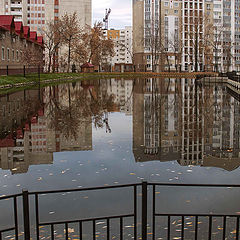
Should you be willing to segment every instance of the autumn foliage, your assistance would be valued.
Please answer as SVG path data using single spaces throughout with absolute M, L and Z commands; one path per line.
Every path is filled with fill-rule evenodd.
M 91 63 L 100 68 L 102 65 L 107 63 L 114 54 L 114 44 L 112 40 L 106 38 L 104 35 L 101 22 L 95 23 L 93 27 L 87 26 L 80 28 L 76 13 L 71 14 L 65 14 L 59 21 L 50 23 L 48 25 L 48 31 L 45 35 L 47 43 L 52 43 L 48 49 L 49 53 L 48 68 L 48 72 L 52 68 L 49 66 L 55 63 L 52 60 L 52 56 L 55 52 L 57 48 L 58 52 L 58 64 L 60 67 L 60 71 L 65 71 L 69 72 L 73 63 L 79 70 L 81 65 L 87 62 Z

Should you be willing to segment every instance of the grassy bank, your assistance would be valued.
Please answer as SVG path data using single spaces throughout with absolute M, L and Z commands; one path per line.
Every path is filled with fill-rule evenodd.
M 146 73 L 44 73 L 40 75 L 40 81 L 41 85 L 50 84 L 48 83 L 65 82 L 83 80 L 105 79 L 106 78 L 124 78 L 126 79 L 143 77 L 141 78 L 150 77 L 162 77 L 164 78 L 169 77 L 178 78 L 182 77 L 187 78 L 193 78 L 197 75 L 205 74 L 207 73 L 170 73 L 166 72 L 158 73 L 144 72 Z M 20 88 L 34 85 L 39 83 L 39 79 L 38 74 L 29 74 L 25 77 L 21 75 L 4 76 L 0 76 L 0 89 Z M 211 73 L 212 75 L 215 73 Z

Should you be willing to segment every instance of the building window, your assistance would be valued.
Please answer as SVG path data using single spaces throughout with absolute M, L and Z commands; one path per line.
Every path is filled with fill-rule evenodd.
M 5 49 L 6 48 L 2 47 L 2 60 L 5 60 Z
M 10 61 L 10 49 L 8 47 L 7 52 L 7 60 Z
M 19 51 L 17 49 L 16 54 L 16 60 L 19 61 Z
M 15 52 L 13 48 L 12 51 L 12 60 L 15 61 Z

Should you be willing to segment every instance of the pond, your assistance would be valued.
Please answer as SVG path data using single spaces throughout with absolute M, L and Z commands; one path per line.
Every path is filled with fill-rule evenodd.
M 198 82 L 194 79 L 149 78 L 132 80 L 114 79 L 105 79 L 63 84 L 37 89 L 26 90 L 0 96 L 0 196 L 19 193 L 24 189 L 31 191 L 50 190 L 114 185 L 131 183 L 152 182 L 177 183 L 238 184 L 240 180 L 240 108 L 239 97 L 225 85 Z M 163 188 L 158 191 L 161 202 L 158 207 L 159 211 L 168 212 L 192 212 L 232 214 L 240 212 L 238 201 L 240 197 L 240 191 L 232 189 L 221 189 L 171 188 Z M 127 212 L 132 206 L 125 203 L 128 192 L 110 191 L 109 195 L 103 194 L 98 195 L 64 196 L 68 201 L 59 200 L 58 204 L 52 204 L 60 196 L 54 196 L 40 201 L 43 211 L 41 218 L 49 220 L 80 216 L 73 206 L 78 202 L 85 205 L 80 217 L 98 216 L 106 213 L 103 206 L 111 214 L 121 210 Z M 8 226 L 11 219 L 8 215 L 8 208 L 5 202 L 0 217 L 0 226 Z M 126 239 L 131 239 L 131 233 Z

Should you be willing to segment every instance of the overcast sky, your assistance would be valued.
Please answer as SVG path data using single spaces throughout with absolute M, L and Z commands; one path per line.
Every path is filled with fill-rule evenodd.
M 93 14 L 93 23 L 96 21 L 102 21 L 103 18 L 105 14 L 105 9 L 110 7 L 112 11 L 109 18 L 109 28 L 114 28 L 116 29 L 123 28 L 126 26 L 130 26 L 132 25 L 132 21 L 131 17 L 132 13 L 132 0 L 92 0 Z

